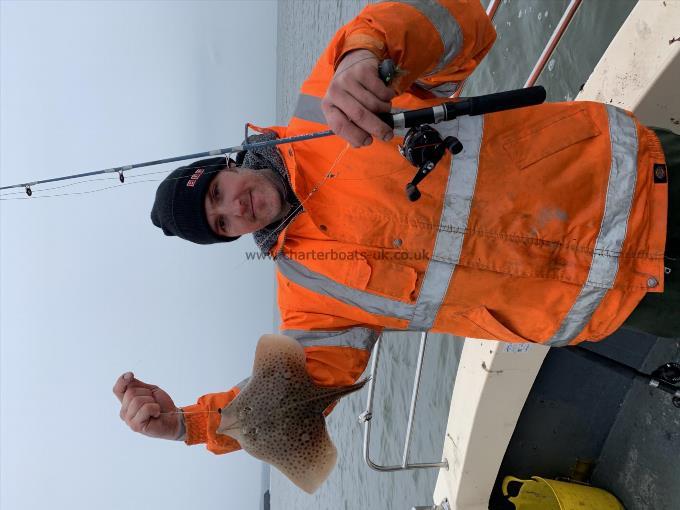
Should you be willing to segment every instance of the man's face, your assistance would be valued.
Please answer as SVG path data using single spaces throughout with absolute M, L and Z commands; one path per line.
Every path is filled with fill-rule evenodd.
M 257 171 L 240 168 L 233 168 L 218 172 L 209 185 L 204 202 L 204 206 L 207 218 L 211 228 L 217 235 L 232 237 L 254 232 L 283 217 L 285 201 L 282 196 L 283 192 L 267 174 L 267 170 Z

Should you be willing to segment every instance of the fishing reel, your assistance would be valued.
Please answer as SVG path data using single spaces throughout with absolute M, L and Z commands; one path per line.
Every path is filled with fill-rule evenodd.
M 671 384 L 677 385 L 680 381 L 680 363 L 673 362 L 669 362 L 662 365 L 652 372 L 651 376 L 656 379 L 662 380 Z
M 675 385 L 676 391 L 672 399 L 672 403 L 676 408 L 680 408 L 680 390 L 677 386 L 680 381 L 680 363 L 673 362 L 669 362 L 659 367 L 650 374 L 653 380 L 657 380 L 662 381 L 671 385 Z
M 412 127 L 405 136 L 403 144 L 398 147 L 400 154 L 418 169 L 414 177 L 406 186 L 406 194 L 409 200 L 413 202 L 417 201 L 422 195 L 416 186 L 435 168 L 447 149 L 453 155 L 460 153 L 463 149 L 463 145 L 456 137 L 448 136 L 442 140 L 440 133 L 430 125 L 425 124 L 418 126 Z

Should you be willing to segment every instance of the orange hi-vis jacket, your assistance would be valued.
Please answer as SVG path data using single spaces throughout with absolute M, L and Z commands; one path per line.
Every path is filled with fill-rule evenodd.
M 277 263 L 278 297 L 283 332 L 299 340 L 305 349 L 309 373 L 318 385 L 351 385 L 364 371 L 376 336 L 384 329 L 444 332 L 460 336 L 560 346 L 604 338 L 619 327 L 647 292 L 662 292 L 668 184 L 654 181 L 654 165 L 666 163 L 657 137 L 628 113 L 613 106 L 587 102 L 549 104 L 473 117 L 466 116 L 436 125 L 442 137 L 456 136 L 465 148 L 454 156 L 447 153 L 419 187 L 423 197 L 413 204 L 403 191 L 416 170 L 397 151 L 405 133 L 398 133 L 391 142 L 374 141 L 368 148 L 352 149 L 337 136 L 280 146 L 280 152 L 304 210 L 280 235 L 272 253 Z M 477 1 L 442 1 L 438 3 L 405 1 L 371 5 L 337 33 L 301 89 L 293 119 L 286 128 L 269 128 L 282 138 L 326 129 L 320 105 L 337 63 L 348 51 L 365 47 L 381 58 L 392 58 L 405 73 L 397 79 L 394 109 L 418 108 L 440 103 L 472 71 L 494 42 L 494 29 Z M 210 450 L 219 454 L 238 448 L 236 440 L 215 433 L 220 415 L 211 413 L 186 414 L 187 443 L 206 442 Z M 240 391 L 237 386 L 228 392 L 206 395 L 186 411 L 216 409 L 226 406 Z

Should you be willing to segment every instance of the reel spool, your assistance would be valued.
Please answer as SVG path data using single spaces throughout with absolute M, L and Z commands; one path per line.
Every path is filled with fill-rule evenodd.
M 442 140 L 441 136 L 438 131 L 429 125 L 425 124 L 410 129 L 405 136 L 403 144 L 398 148 L 401 155 L 407 159 L 410 163 L 418 168 L 416 175 L 406 186 L 406 194 L 409 200 L 415 202 L 422 196 L 417 186 L 434 168 L 447 149 L 453 156 L 463 150 L 463 144 L 455 137 L 449 136 Z

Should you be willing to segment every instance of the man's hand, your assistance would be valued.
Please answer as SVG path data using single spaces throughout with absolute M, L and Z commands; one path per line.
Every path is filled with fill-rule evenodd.
M 339 64 L 321 104 L 322 110 L 331 129 L 355 147 L 370 145 L 373 135 L 386 142 L 393 137 L 392 129 L 378 118 L 374 113 L 390 112 L 391 106 L 390 102 L 396 93 L 383 83 L 378 74 L 379 60 L 371 51 L 360 49 L 346 54 Z
M 179 436 L 181 415 L 174 413 L 177 409 L 172 399 L 166 392 L 154 385 L 147 384 L 134 378 L 132 372 L 127 372 L 118 378 L 113 388 L 113 392 L 121 403 L 120 418 L 134 431 L 151 437 L 167 439 L 175 439 Z

